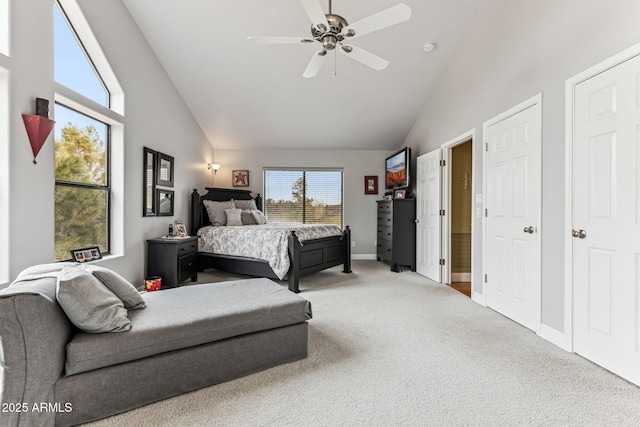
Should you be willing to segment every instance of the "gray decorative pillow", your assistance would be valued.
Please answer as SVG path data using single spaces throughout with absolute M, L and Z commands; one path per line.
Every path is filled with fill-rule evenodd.
M 123 302 L 87 270 L 75 267 L 67 267 L 60 272 L 57 283 L 56 296 L 57 300 L 71 322 L 85 332 L 94 333 L 128 331 L 131 327 L 131 323 L 127 316 L 127 310 L 123 307 Z
M 95 276 L 112 292 L 122 301 L 126 309 L 141 309 L 146 307 L 146 304 L 139 291 L 129 282 L 120 275 L 106 268 L 94 265 L 85 267 Z
M 256 222 L 256 224 L 261 225 L 266 223 L 267 222 L 262 211 L 255 209 L 253 210 L 251 210 L 252 215 L 254 218 Z
M 256 225 L 256 222 L 250 210 L 242 210 L 241 213 L 241 218 L 243 225 Z
M 229 226 L 242 226 L 243 224 L 241 218 L 241 214 L 242 210 L 240 209 L 227 209 L 225 210 L 227 221 L 226 225 Z
M 227 220 L 225 210 L 230 209 L 235 209 L 235 205 L 232 200 L 219 202 L 215 201 L 205 200 L 203 202 L 209 217 L 210 221 L 213 225 L 227 225 Z
M 244 200 L 237 200 L 233 199 L 236 208 L 244 210 L 248 210 L 257 209 L 257 207 L 254 199 Z

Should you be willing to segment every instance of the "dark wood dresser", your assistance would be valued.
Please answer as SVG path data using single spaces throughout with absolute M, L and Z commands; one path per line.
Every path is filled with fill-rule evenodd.
M 377 260 L 389 263 L 392 271 L 401 272 L 403 266 L 409 266 L 413 272 L 416 268 L 416 206 L 415 199 L 395 199 L 391 200 L 377 200 Z

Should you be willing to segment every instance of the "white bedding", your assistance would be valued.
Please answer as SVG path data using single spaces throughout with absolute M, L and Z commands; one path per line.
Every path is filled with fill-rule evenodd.
M 254 258 L 267 261 L 278 278 L 283 279 L 290 267 L 290 262 L 288 254 L 288 236 L 294 230 L 301 244 L 308 240 L 343 235 L 339 226 L 323 224 L 273 223 L 269 223 L 261 225 L 229 226 L 207 226 L 198 230 L 198 251 L 219 254 Z

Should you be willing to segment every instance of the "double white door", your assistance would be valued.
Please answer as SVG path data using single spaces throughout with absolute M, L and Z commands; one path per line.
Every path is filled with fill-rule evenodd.
M 573 112 L 573 212 L 572 217 L 573 285 L 573 351 L 640 385 L 640 57 L 639 55 L 575 85 Z

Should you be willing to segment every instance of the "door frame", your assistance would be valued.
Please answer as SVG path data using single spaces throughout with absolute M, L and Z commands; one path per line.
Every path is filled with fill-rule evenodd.
M 475 181 L 474 177 L 476 169 L 476 157 L 473 153 L 475 142 L 475 128 L 474 128 L 448 141 L 441 145 L 442 154 L 444 162 L 442 185 L 442 194 L 443 196 L 442 205 L 445 210 L 444 220 L 442 222 L 442 256 L 445 261 L 442 277 L 442 283 L 450 283 L 451 279 L 451 245 L 450 238 L 452 205 L 451 207 L 451 190 L 452 186 L 451 167 L 452 149 L 471 140 L 472 144 L 472 169 L 471 192 L 472 198 L 475 193 L 474 187 Z M 471 262 L 471 279 L 472 299 L 474 299 L 474 277 L 475 265 L 473 253 L 474 239 L 474 216 L 472 207 L 471 236 L 472 257 Z M 472 200 L 472 206 L 474 205 Z
M 488 144 L 488 133 L 489 127 L 536 105 L 540 108 L 540 143 L 537 148 L 540 161 L 540 170 L 538 186 L 540 190 L 537 196 L 537 220 L 535 226 L 538 231 L 538 236 L 536 250 L 538 257 L 538 261 L 536 267 L 539 273 L 538 284 L 536 290 L 535 300 L 538 302 L 538 307 L 537 330 L 533 330 L 540 335 L 541 321 L 541 297 L 542 293 L 541 289 L 542 267 L 542 247 L 541 243 L 542 239 L 541 227 L 542 217 L 542 141 L 543 137 L 542 128 L 542 93 L 538 93 L 532 97 L 513 107 L 497 115 L 483 123 L 483 139 L 482 143 L 483 159 L 483 205 L 482 226 L 483 254 L 482 265 L 483 277 L 485 277 L 487 270 L 488 239 L 487 232 L 487 198 Z M 482 279 L 482 290 L 481 303 L 485 306 L 487 306 L 486 280 Z
M 573 152 L 574 144 L 573 135 L 575 91 L 577 85 L 599 74 L 617 66 L 635 57 L 640 55 L 640 43 L 639 43 L 579 73 L 565 81 L 565 187 L 564 254 L 564 331 L 555 333 L 555 339 L 551 341 L 568 351 L 573 352 L 573 238 L 571 234 L 573 227 L 573 204 L 574 200 L 573 183 Z

